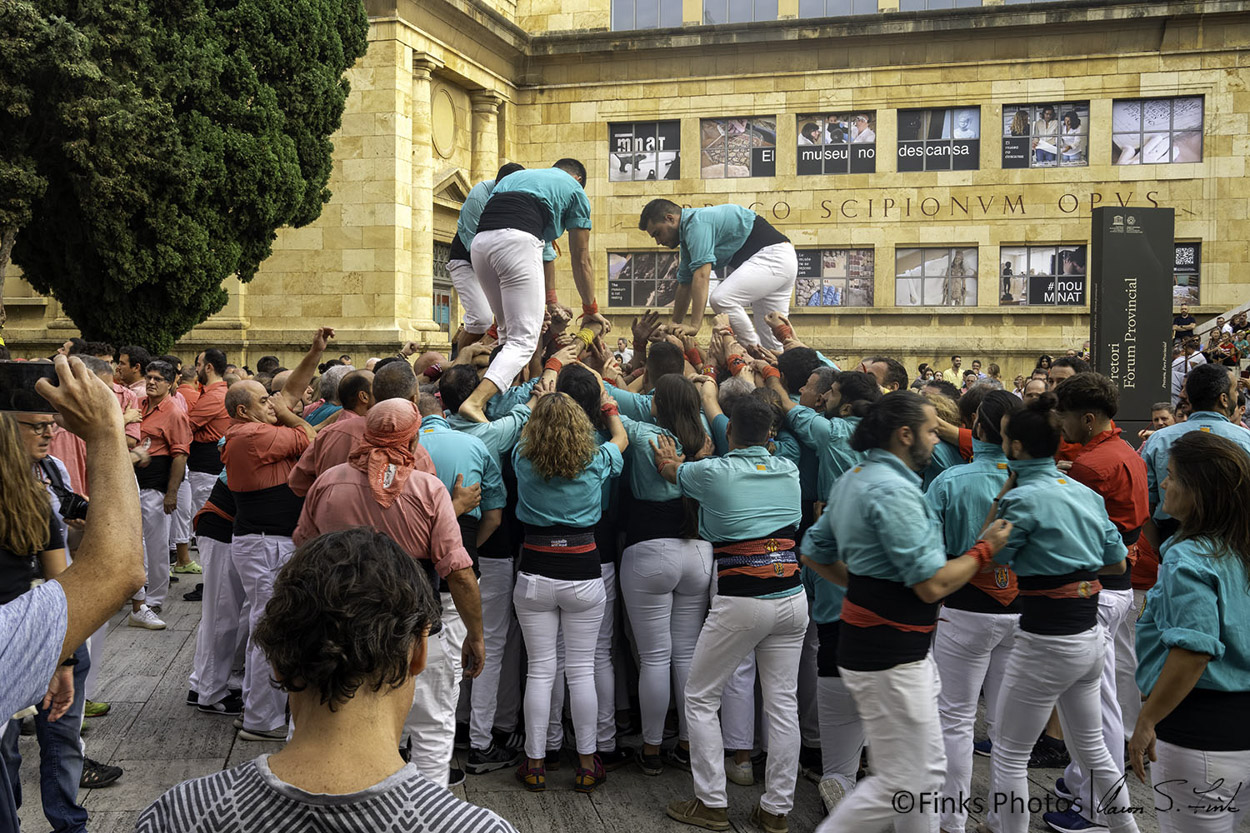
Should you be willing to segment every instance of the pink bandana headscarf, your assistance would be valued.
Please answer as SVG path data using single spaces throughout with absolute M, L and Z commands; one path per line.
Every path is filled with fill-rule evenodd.
M 357 469 L 366 472 L 372 495 L 383 508 L 391 506 L 402 492 L 406 481 L 414 469 L 418 468 L 418 461 L 411 448 L 413 438 L 417 435 L 421 422 L 420 410 L 409 400 L 393 399 L 381 402 L 370 409 L 366 416 L 366 428 L 362 439 L 350 455 L 348 463 Z

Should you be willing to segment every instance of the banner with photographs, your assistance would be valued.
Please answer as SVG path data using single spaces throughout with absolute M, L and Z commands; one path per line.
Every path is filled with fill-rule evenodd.
M 797 249 L 798 275 L 795 287 L 795 307 L 872 307 L 874 303 L 874 249 Z
M 1089 102 L 1067 102 L 1069 103 L 1030 105 L 1024 104 L 1003 106 L 1003 140 L 1002 167 L 1008 169 L 1019 168 L 1071 167 L 1088 165 Z
M 1176 307 L 1185 304 L 1197 306 L 1200 302 L 1200 281 L 1201 243 L 1176 243 L 1175 248 L 1173 302 Z
M 1086 261 L 1087 247 L 1083 245 L 1053 245 L 1049 246 L 1028 246 L 1002 247 L 1000 251 L 1000 305 L 1054 306 L 1080 306 L 1086 304 Z
M 979 170 L 980 134 L 980 107 L 965 107 L 960 108 L 899 110 L 897 171 L 960 170 Z
M 797 121 L 797 174 L 804 175 L 863 173 L 874 173 L 876 149 L 876 111 L 855 111 L 838 114 L 825 114 L 799 115 Z
M 1158 164 L 1192 162 L 1201 162 L 1203 151 L 1203 98 L 1199 96 L 1157 99 L 1115 100 L 1112 109 L 1112 161 L 1114 165 Z
M 616 123 L 609 124 L 609 180 L 613 182 L 622 181 L 680 179 L 680 120 L 654 122 Z
M 701 121 L 701 172 L 704 179 L 775 176 L 776 171 L 776 119 L 772 116 L 746 118 L 705 119 Z
M 613 307 L 630 307 L 653 308 L 671 306 L 676 295 L 678 252 L 613 252 L 608 254 L 608 306 Z
M 975 306 L 977 302 L 977 280 L 978 250 L 974 247 L 936 248 L 896 248 L 896 293 L 895 302 L 897 306 Z

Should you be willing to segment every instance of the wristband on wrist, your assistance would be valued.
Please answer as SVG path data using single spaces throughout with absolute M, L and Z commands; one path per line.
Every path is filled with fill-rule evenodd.
M 694 367 L 700 367 L 703 363 L 701 354 L 697 348 L 692 348 L 684 353 L 686 359 Z
M 606 416 L 619 415 L 619 409 L 617 404 L 613 402 L 602 404 L 600 409 L 602 414 Z
M 716 367 L 711 364 L 707 364 L 702 368 L 701 372 L 702 374 L 710 377 L 715 378 L 716 372 Z
M 553 371 L 557 373 L 561 371 L 563 366 L 561 361 L 557 358 L 551 357 L 544 363 L 544 369 Z
M 770 365 L 765 367 L 761 372 L 761 374 L 765 379 L 772 378 L 781 379 L 781 373 L 777 368 Z
M 675 463 L 677 461 L 667 459 L 657 463 L 657 471 L 662 477 L 665 467 L 671 463 Z
M 993 551 L 989 543 L 983 540 L 978 540 L 965 554 L 974 557 L 982 567 L 989 566 L 993 560 Z
M 546 289 L 546 303 L 550 305 L 557 304 L 559 303 L 557 291 L 554 289 Z
M 442 376 L 442 369 L 441 364 L 435 363 L 427 367 L 423 372 L 423 374 L 432 381 L 436 381 Z
M 794 333 L 792 327 L 788 325 L 780 325 L 777 329 L 775 335 L 783 342 L 794 338 Z
M 595 339 L 595 334 L 593 330 L 584 327 L 576 334 L 576 338 L 582 342 L 588 350 Z
M 582 308 L 583 316 L 598 314 L 599 310 L 596 300 L 589 303 L 583 303 Z
M 736 375 L 744 368 L 748 366 L 748 363 L 741 356 L 733 355 L 727 361 L 727 367 L 732 375 Z

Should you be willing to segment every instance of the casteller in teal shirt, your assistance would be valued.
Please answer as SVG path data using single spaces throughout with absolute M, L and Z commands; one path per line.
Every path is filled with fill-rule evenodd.
M 523 456 L 524 440 L 513 451 L 513 463 L 516 474 L 518 502 L 516 512 L 517 518 L 525 524 L 541 527 L 561 525 L 578 529 L 589 529 L 599 522 L 603 511 L 604 481 L 621 474 L 624 462 L 622 453 L 614 443 L 606 442 L 599 446 L 593 458 L 576 478 L 553 477 L 545 480 L 535 471 L 529 459 Z
M 1152 517 L 1161 521 L 1172 517 L 1162 509 L 1163 495 L 1161 485 L 1166 478 L 1171 446 L 1182 436 L 1193 431 L 1211 433 L 1231 440 L 1250 454 L 1250 432 L 1238 425 L 1234 425 L 1226 416 L 1214 411 L 1198 411 L 1191 414 L 1185 422 L 1165 427 L 1151 435 L 1142 448 L 1141 455 L 1147 465 L 1147 479 Z
M 457 222 L 457 237 L 466 253 L 471 251 L 472 239 L 476 234 L 481 214 L 496 186 L 496 179 L 482 181 L 473 186 L 462 205 Z M 550 242 L 544 241 L 543 261 L 552 261 L 556 260 L 556 254 Z
M 712 264 L 715 271 L 724 268 L 732 257 L 741 249 L 752 231 L 757 214 L 738 205 L 727 204 L 718 206 L 683 209 L 680 218 L 680 257 L 677 275 L 678 284 L 692 283 L 694 271 L 703 265 Z
M 543 238 L 548 244 L 560 238 L 567 229 L 591 229 L 590 204 L 583 187 L 573 176 L 558 168 L 520 170 L 508 176 L 494 187 L 492 197 L 507 193 L 524 193 L 536 198 L 548 211 L 547 224 L 544 229 Z

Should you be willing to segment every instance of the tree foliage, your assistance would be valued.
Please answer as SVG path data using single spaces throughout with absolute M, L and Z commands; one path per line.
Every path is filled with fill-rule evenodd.
M 28 219 L 12 251 L 34 288 L 56 297 L 87 338 L 144 344 L 159 352 L 225 305 L 222 281 L 232 274 L 249 281 L 271 250 L 277 227 L 312 223 L 327 200 L 332 148 L 329 137 L 339 126 L 348 87 L 343 74 L 365 50 L 368 23 L 361 0 L 40 0 L 38 6 L 45 28 L 68 27 L 62 37 L 80 45 L 82 52 L 72 83 L 54 91 L 55 78 L 16 71 L 0 81 L 28 94 L 25 157 L 3 145 L 3 165 L 34 174 Z M 0 94 L 0 108 L 17 95 Z

